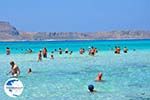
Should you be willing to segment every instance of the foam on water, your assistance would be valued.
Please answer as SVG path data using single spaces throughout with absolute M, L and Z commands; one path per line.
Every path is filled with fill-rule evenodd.
M 20 68 L 21 74 L 19 78 L 23 83 L 25 87 L 22 95 L 15 99 L 22 100 L 37 100 L 35 99 L 41 100 L 45 99 L 46 100 L 80 100 L 150 100 L 150 85 L 149 87 L 150 79 L 150 40 L 137 40 L 135 41 L 77 41 L 55 42 L 1 42 L 0 45 L 0 89 L 1 91 L 0 96 L 1 100 L 10 100 L 12 99 L 5 94 L 3 90 L 3 86 L 5 82 L 10 76 L 6 75 L 10 68 L 9 61 L 14 60 Z M 54 56 L 54 60 L 49 59 L 50 51 L 54 49 L 59 47 L 68 48 L 74 51 L 72 55 L 67 55 L 65 54 L 59 55 L 55 53 Z M 93 46 L 101 50 L 93 57 L 87 54 L 81 55 L 78 52 L 79 48 L 83 47 L 88 48 L 89 46 Z M 41 62 L 37 62 L 37 53 L 39 49 L 44 48 L 42 47 L 47 47 L 49 52 L 48 57 Z M 114 45 L 118 45 L 123 48 L 125 46 L 129 48 L 129 52 L 125 55 L 122 51 L 120 55 L 115 55 L 111 49 Z M 103 73 L 103 82 L 95 82 L 94 80 L 99 71 Z M 89 84 L 93 84 L 98 92 L 94 93 L 89 93 L 87 88 Z M 24 54 L 23 49 L 34 48 L 34 54 Z M 5 47 L 8 47 L 12 48 L 11 55 L 7 56 L 5 54 Z M 28 68 L 32 68 L 33 73 L 29 75 L 27 73 Z M 133 51 L 134 48 L 137 51 Z

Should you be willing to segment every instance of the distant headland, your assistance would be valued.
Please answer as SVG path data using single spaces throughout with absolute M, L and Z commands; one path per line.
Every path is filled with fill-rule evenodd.
M 23 32 L 18 30 L 8 22 L 0 21 L 0 41 L 42 41 L 59 40 L 113 40 L 130 39 L 150 39 L 150 31 L 146 31 L 136 30 L 137 31 L 129 30 L 116 31 L 104 32 L 86 32 L 88 33 L 80 32 Z

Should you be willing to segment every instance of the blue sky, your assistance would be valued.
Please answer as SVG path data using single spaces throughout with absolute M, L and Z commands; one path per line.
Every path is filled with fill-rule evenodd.
M 122 30 L 150 30 L 150 0 L 0 0 L 0 21 L 8 21 L 18 29 L 24 31 L 39 31 L 46 32 L 44 31 L 53 32 L 96 32 L 101 31 Z

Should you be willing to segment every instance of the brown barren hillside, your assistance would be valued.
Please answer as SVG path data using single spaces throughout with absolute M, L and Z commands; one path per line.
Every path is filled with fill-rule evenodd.
M 132 31 L 128 30 L 124 31 L 118 31 L 102 32 L 90 32 L 86 33 L 80 32 L 23 32 L 19 31 L 13 26 L 10 23 L 6 22 L 0 21 L 0 41 L 20 41 L 25 40 L 29 41 L 44 40 L 94 40 L 94 39 L 98 40 L 102 40 L 117 39 L 150 39 L 150 31 Z

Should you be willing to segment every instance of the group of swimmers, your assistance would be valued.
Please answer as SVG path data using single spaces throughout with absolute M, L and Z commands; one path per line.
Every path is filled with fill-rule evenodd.
M 114 53 L 116 54 L 120 54 L 121 49 L 120 48 L 120 47 L 115 46 L 115 50 Z M 124 47 L 123 52 L 126 53 L 128 52 L 128 48 L 126 47 Z
M 14 77 L 18 77 L 20 74 L 20 70 L 18 66 L 16 65 L 14 61 L 12 61 L 10 62 L 11 68 L 11 69 L 8 74 L 12 73 L 10 74 Z M 45 58 L 47 58 L 48 51 L 47 48 L 43 48 L 43 49 L 39 51 L 38 56 L 38 61 L 42 61 L 42 57 Z M 93 47 L 91 47 L 87 50 L 88 52 L 88 54 L 93 56 L 98 52 L 97 48 Z M 59 50 L 55 49 L 53 49 L 55 50 L 51 52 L 50 59 L 54 59 L 54 57 L 53 53 L 56 52 L 57 52 L 61 55 L 63 53 L 63 49 L 61 48 L 57 49 Z M 103 76 L 101 72 L 99 72 L 95 80 L 97 82 L 101 81 L 102 80 L 102 76 Z M 88 89 L 90 92 L 95 92 L 94 87 L 94 85 L 90 85 L 89 84 Z M 121 47 L 115 47 L 115 49 L 114 53 L 116 54 L 120 54 L 121 49 L 119 48 Z M 65 54 L 70 54 L 70 56 L 73 52 L 74 51 L 69 51 L 69 50 L 67 47 L 64 51 Z M 83 48 L 80 48 L 79 53 L 81 54 L 83 54 L 87 51 Z M 6 50 L 6 55 L 10 55 L 10 48 L 7 47 Z M 126 53 L 128 52 L 128 48 L 126 47 L 124 47 L 123 52 Z M 32 71 L 32 69 L 30 68 L 28 68 L 28 71 L 27 71 L 29 75 Z M 30 48 L 28 51 L 28 53 L 32 53 L 33 52 Z
M 42 61 L 42 55 L 43 57 L 43 58 L 47 58 L 47 51 L 48 53 L 47 48 L 43 48 L 43 50 L 40 50 L 38 54 L 38 61 Z M 52 59 L 54 59 L 54 56 L 52 55 L 49 57 Z
M 70 56 L 73 52 L 74 51 L 70 51 L 67 47 L 64 51 L 65 54 L 70 54 Z M 63 53 L 63 49 L 61 48 L 60 49 L 59 47 L 58 52 L 60 55 Z M 57 49 L 56 49 L 50 53 L 54 53 L 54 51 L 57 52 Z
M 11 74 L 13 78 L 14 77 L 18 77 L 20 74 L 20 70 L 18 66 L 16 65 L 14 61 L 12 61 L 10 62 L 11 68 L 11 69 L 8 74 Z M 99 72 L 95 80 L 97 82 L 101 81 L 102 79 L 102 74 L 103 73 Z M 88 88 L 90 92 L 96 92 L 96 90 L 94 90 L 94 85 L 89 85 Z M 29 74 L 33 71 L 32 70 L 30 67 L 28 70 L 28 74 Z
M 79 53 L 82 54 L 83 54 L 87 51 L 88 51 L 88 54 L 92 56 L 94 56 L 98 51 L 98 49 L 92 46 L 87 49 L 89 50 L 84 49 L 86 48 L 80 48 Z M 47 48 L 43 48 L 43 50 L 40 50 L 38 54 L 38 61 L 41 61 L 42 59 L 42 55 L 43 57 L 43 58 L 47 58 Z M 57 49 L 59 50 L 55 49 L 52 51 L 51 52 L 50 58 L 53 59 L 54 59 L 54 55 L 53 54 L 54 52 L 58 52 L 60 55 L 63 54 L 63 49 L 61 48 Z M 115 46 L 115 51 L 113 48 L 112 51 L 113 49 L 115 54 L 120 54 L 121 50 L 122 49 L 118 46 Z M 73 52 L 74 51 L 69 51 L 69 50 L 67 47 L 64 51 L 65 54 L 70 54 L 70 56 Z M 11 51 L 9 47 L 6 47 L 6 55 L 10 55 Z M 30 49 L 26 49 L 25 54 L 29 53 L 33 53 L 33 50 L 29 48 Z M 128 53 L 128 48 L 126 47 L 124 47 L 123 51 L 124 53 Z M 135 49 L 134 50 L 135 52 Z
M 51 51 L 50 59 L 54 59 L 54 52 L 59 52 L 57 53 L 61 55 L 61 53 L 62 55 L 64 51 L 65 54 L 70 54 L 70 56 L 73 52 L 74 51 L 69 51 L 69 49 L 67 48 L 63 51 L 63 49 L 61 48 L 57 49 L 59 50 L 55 49 L 53 50 L 55 51 Z M 42 49 L 44 50 L 40 50 L 38 54 L 38 60 L 36 61 L 42 61 L 42 55 L 43 57 L 43 58 L 47 58 L 47 49 L 45 48 Z M 92 46 L 93 47 L 89 48 L 88 52 L 90 52 L 87 54 L 94 56 L 97 52 L 98 54 L 98 52 L 97 48 L 96 48 Z M 80 48 L 79 52 L 80 54 L 84 54 L 86 50 L 84 48 Z
M 42 61 L 42 57 L 45 58 L 47 58 L 47 51 L 48 53 L 47 48 L 43 48 L 43 50 L 40 50 L 38 54 L 38 61 Z M 63 49 L 62 48 L 58 48 L 58 50 L 56 49 L 53 50 L 55 51 L 51 51 L 50 59 L 54 59 L 54 52 L 58 52 L 60 55 L 63 54 Z M 74 51 L 69 51 L 69 49 L 67 47 L 64 51 L 65 54 L 70 54 L 70 56 L 73 52 Z
M 96 48 L 92 46 L 93 47 L 89 47 L 88 52 L 88 54 L 93 56 L 98 52 L 97 48 Z M 85 53 L 85 49 L 84 48 L 80 48 L 79 52 L 80 54 L 84 54 Z
M 94 56 L 97 52 L 98 54 L 98 52 L 97 48 L 91 47 L 89 51 L 89 55 L 90 55 Z

